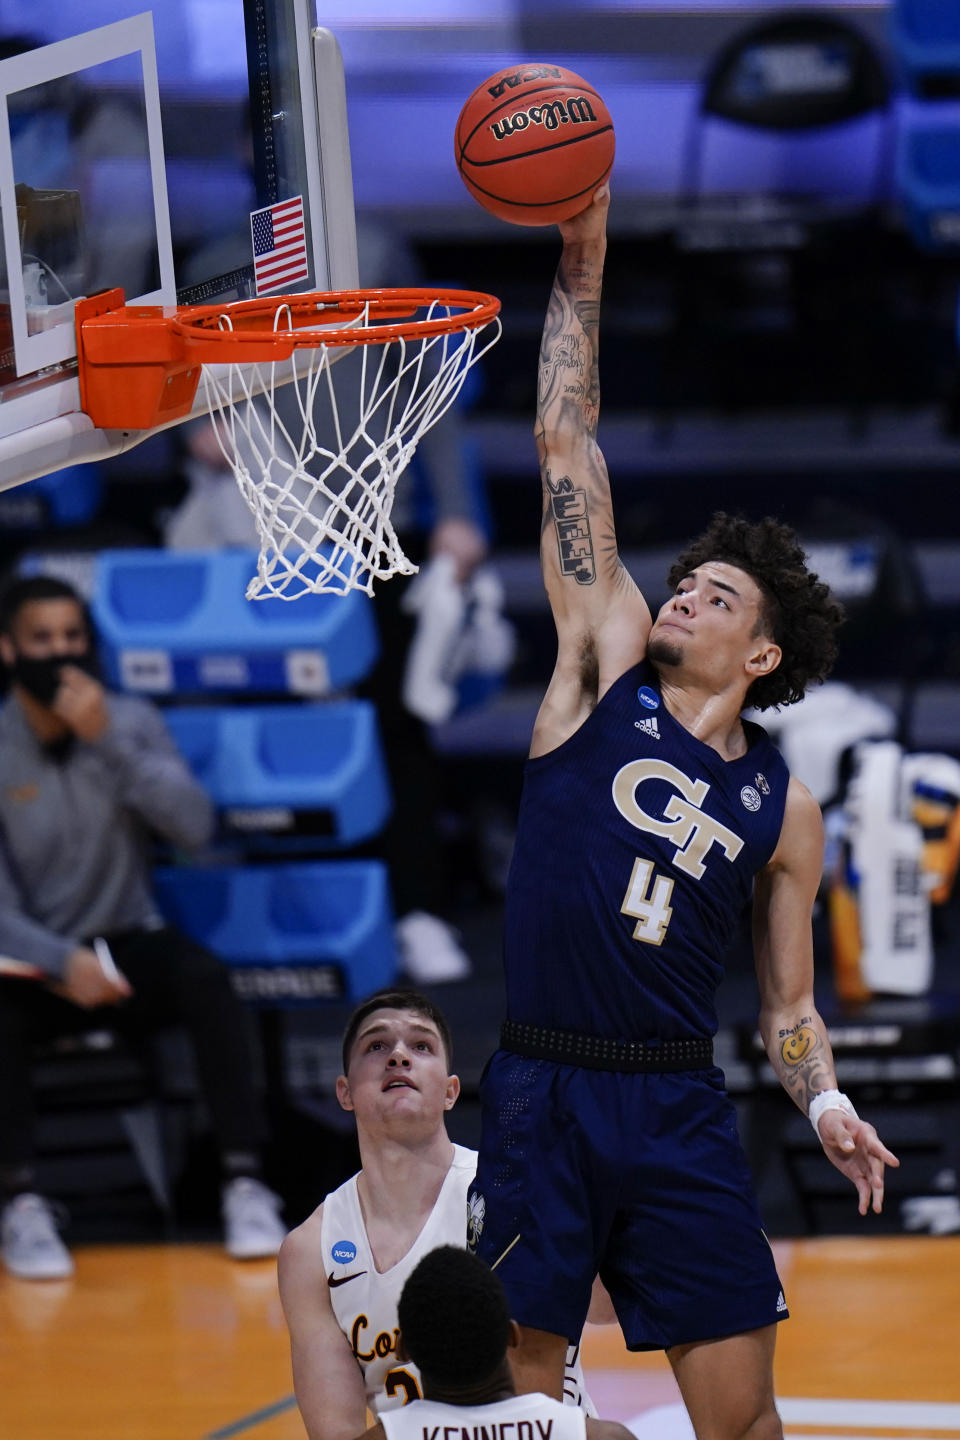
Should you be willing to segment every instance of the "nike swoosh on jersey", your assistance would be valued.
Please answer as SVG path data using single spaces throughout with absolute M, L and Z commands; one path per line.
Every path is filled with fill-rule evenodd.
M 335 1278 L 332 1274 L 328 1276 L 328 1287 L 335 1288 L 344 1284 L 367 1273 L 366 1271 L 362 1271 Z

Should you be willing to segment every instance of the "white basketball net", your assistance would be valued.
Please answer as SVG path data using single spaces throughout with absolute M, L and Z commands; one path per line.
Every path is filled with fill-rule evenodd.
M 278 363 L 203 366 L 203 383 L 217 439 L 254 518 L 260 543 L 257 573 L 247 588 L 247 597 L 295 599 L 307 593 L 373 591 L 373 582 L 417 571 L 404 553 L 391 522 L 396 486 L 425 432 L 447 411 L 457 397 L 469 369 L 500 337 L 499 318 L 477 328 L 355 346 L 295 350 L 291 359 Z M 338 397 L 332 374 L 335 361 L 359 349 L 359 399 L 351 388 L 348 415 L 345 386 Z M 425 307 L 425 319 L 445 318 L 452 310 L 435 300 Z M 284 305 L 279 302 L 274 329 L 286 328 Z M 364 328 L 371 323 L 366 310 L 349 327 Z

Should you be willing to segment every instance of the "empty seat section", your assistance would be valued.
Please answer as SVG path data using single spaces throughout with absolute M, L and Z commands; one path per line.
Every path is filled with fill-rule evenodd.
M 351 685 L 368 673 L 377 655 L 376 628 L 370 599 L 364 594 L 303 596 L 294 605 L 273 598 L 250 603 L 244 593 L 256 566 L 256 554 L 245 551 L 171 553 L 147 551 L 103 551 L 98 561 L 92 607 L 101 638 L 107 682 L 124 690 L 149 694 L 241 693 L 325 695 Z
M 375 708 L 367 701 L 333 701 L 323 704 L 296 704 L 232 708 L 183 706 L 169 710 L 165 717 L 179 748 L 218 809 L 225 829 L 236 834 L 267 835 L 278 840 L 301 840 L 320 847 L 347 848 L 375 836 L 390 815 L 390 789 L 380 744 Z
M 955 103 L 947 116 L 936 106 L 928 118 L 907 117 L 898 146 L 897 167 L 897 188 L 906 223 L 916 243 L 926 251 L 960 251 L 960 108 Z
M 230 966 L 236 988 L 243 998 L 263 1004 L 311 1004 L 327 998 L 355 1002 L 396 978 L 396 962 L 386 869 L 379 861 L 340 861 L 223 868 L 162 867 L 155 874 L 157 900 L 168 921 L 216 953 Z
M 960 94 L 960 9 L 955 0 L 894 0 L 890 16 L 890 35 L 891 45 L 910 86 L 920 96 L 931 99 Z

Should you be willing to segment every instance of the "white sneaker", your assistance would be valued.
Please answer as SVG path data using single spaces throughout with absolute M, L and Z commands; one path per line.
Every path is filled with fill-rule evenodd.
M 226 1184 L 223 1191 L 222 1210 L 225 1232 L 225 1245 L 229 1256 L 240 1260 L 276 1256 L 287 1232 L 278 1214 L 282 1204 L 280 1198 L 259 1181 L 249 1177 L 240 1177 Z
M 463 979 L 471 973 L 471 961 L 461 946 L 453 929 L 438 917 L 420 910 L 409 912 L 395 924 L 394 935 L 400 954 L 401 969 L 416 983 L 439 983 Z
M 941 1195 L 908 1198 L 901 1203 L 901 1212 L 904 1229 L 911 1231 L 926 1231 L 933 1236 L 960 1233 L 960 1199 L 955 1195 Z
M 74 1274 L 74 1263 L 59 1235 L 51 1206 L 43 1197 L 32 1193 L 23 1193 L 7 1204 L 0 1216 L 0 1252 L 5 1267 L 10 1274 L 25 1279 L 63 1279 Z

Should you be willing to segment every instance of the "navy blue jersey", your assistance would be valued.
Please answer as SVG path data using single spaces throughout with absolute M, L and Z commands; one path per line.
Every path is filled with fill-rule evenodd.
M 785 763 L 761 727 L 745 722 L 748 752 L 729 762 L 674 720 L 661 698 L 656 670 L 644 661 L 615 682 L 582 726 L 557 749 L 527 762 L 516 843 L 506 896 L 505 953 L 508 1013 L 511 1020 L 629 1040 L 712 1035 L 716 1030 L 715 994 L 723 973 L 723 958 L 752 893 L 754 875 L 772 858 L 781 830 L 789 777 Z

